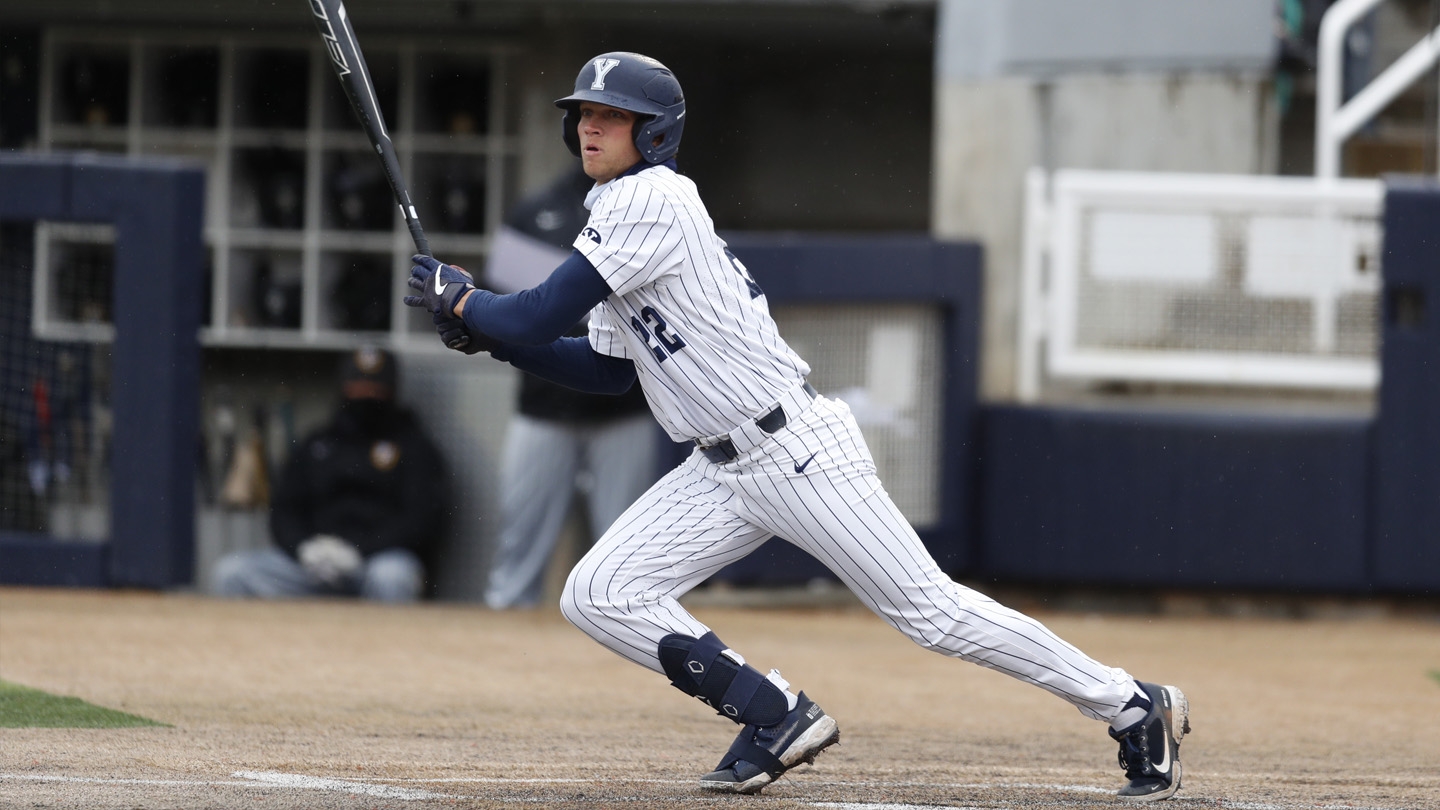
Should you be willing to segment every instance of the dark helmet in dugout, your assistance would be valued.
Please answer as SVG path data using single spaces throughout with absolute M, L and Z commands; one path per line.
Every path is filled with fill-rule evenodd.
M 577 129 L 580 119 L 579 104 L 587 101 L 627 110 L 637 115 L 634 133 L 635 144 L 643 159 L 652 164 L 661 163 L 673 157 L 679 147 L 684 126 L 685 102 L 680 84 L 671 71 L 658 61 L 636 53 L 609 52 L 590 59 L 578 74 L 573 93 L 554 102 L 566 112 L 563 119 L 563 139 L 570 151 L 578 157 L 581 152 Z
M 397 384 L 397 370 L 394 354 L 378 346 L 364 345 L 342 356 L 340 364 L 340 379 L 343 387 L 348 389 L 360 387 L 379 390 L 375 392 L 385 395 L 393 394 Z

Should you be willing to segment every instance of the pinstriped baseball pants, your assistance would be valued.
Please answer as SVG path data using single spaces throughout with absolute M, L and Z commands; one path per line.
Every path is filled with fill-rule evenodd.
M 773 535 L 786 539 L 824 563 L 876 614 L 922 647 L 984 666 L 1033 684 L 1059 696 L 1093 719 L 1110 721 L 1134 693 L 1134 680 L 1122 670 L 1102 665 L 1033 620 L 945 576 L 876 477 L 873 459 L 846 404 L 822 396 L 775 434 L 764 438 L 731 462 L 716 465 L 697 452 L 655 484 L 619 518 L 571 572 L 560 602 L 564 616 L 582 631 L 623 657 L 661 673 L 657 642 L 669 633 L 699 637 L 710 630 L 678 604 L 677 598 L 725 566 L 748 554 Z

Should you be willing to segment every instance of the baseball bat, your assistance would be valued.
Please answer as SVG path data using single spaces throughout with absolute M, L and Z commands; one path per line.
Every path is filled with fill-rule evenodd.
M 432 254 L 404 179 L 394 147 L 388 134 L 371 79 L 342 0 L 309 0 L 314 19 L 338 78 L 357 118 L 380 159 L 389 184 L 418 251 L 428 257 Z

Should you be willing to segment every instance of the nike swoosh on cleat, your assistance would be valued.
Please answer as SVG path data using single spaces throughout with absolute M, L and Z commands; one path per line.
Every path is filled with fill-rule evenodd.
M 812 453 L 810 457 L 805 460 L 805 462 L 794 465 L 794 469 L 797 474 L 803 473 L 805 469 L 818 453 L 818 450 L 817 453 Z
M 1171 745 L 1169 741 L 1170 735 L 1167 722 L 1165 725 L 1166 738 L 1163 743 L 1164 755 L 1160 763 L 1155 767 L 1159 773 L 1168 777 L 1170 775 L 1172 763 L 1171 760 Z

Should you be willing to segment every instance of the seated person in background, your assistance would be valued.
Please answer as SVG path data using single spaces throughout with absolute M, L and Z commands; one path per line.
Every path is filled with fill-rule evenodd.
M 346 355 L 341 368 L 343 401 L 330 422 L 294 447 L 273 491 L 269 526 L 276 547 L 230 554 L 220 559 L 215 568 L 214 589 L 218 595 L 275 598 L 311 596 L 353 596 L 400 603 L 419 599 L 425 591 L 425 561 L 437 545 L 449 507 L 448 482 L 441 454 L 412 413 L 394 403 L 396 375 L 394 356 L 382 349 L 364 347 Z

